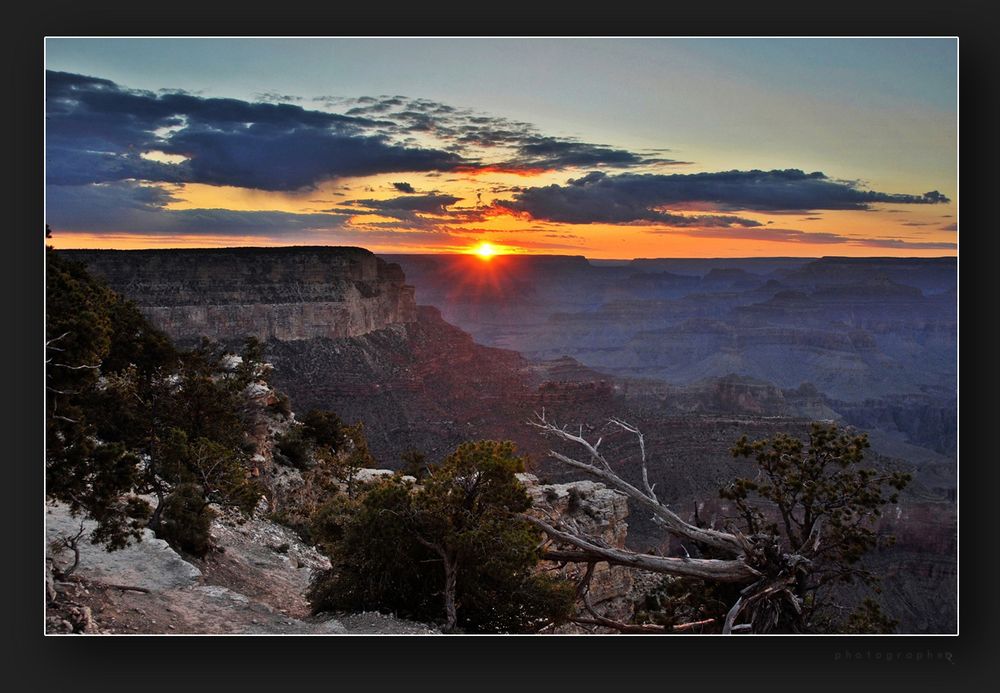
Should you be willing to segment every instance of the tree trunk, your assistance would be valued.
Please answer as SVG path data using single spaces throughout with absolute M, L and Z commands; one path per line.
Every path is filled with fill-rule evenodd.
M 457 572 L 458 567 L 456 558 L 451 555 L 446 555 L 443 560 L 445 573 L 444 601 L 446 614 L 446 632 L 454 632 L 457 622 L 456 598 Z
M 157 504 L 147 523 L 147 527 L 155 533 L 158 533 L 161 527 L 161 522 L 164 503 L 164 495 L 162 489 L 158 487 L 156 487 L 155 492 L 157 499 Z
M 80 558 L 80 552 L 78 546 L 78 539 L 67 542 L 67 546 L 72 550 L 74 557 L 72 564 L 64 570 L 60 571 L 60 578 L 64 580 L 68 578 L 77 568 L 79 566 Z

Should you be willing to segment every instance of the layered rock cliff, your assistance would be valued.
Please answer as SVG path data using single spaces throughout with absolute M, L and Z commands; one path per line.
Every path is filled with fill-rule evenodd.
M 249 337 L 295 341 L 316 338 L 356 337 L 392 325 L 413 322 L 416 318 L 413 286 L 408 286 L 399 265 L 387 263 L 365 249 L 349 247 L 289 247 L 285 248 L 250 248 L 114 251 L 60 251 L 106 281 L 112 289 L 132 299 L 146 316 L 173 339 L 182 342 L 207 337 L 221 341 Z

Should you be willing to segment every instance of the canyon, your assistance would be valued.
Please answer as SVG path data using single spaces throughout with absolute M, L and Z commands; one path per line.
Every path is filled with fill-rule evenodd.
M 330 408 L 348 422 L 361 421 L 378 465 L 398 469 L 402 453 L 416 449 L 437 462 L 465 440 L 485 438 L 514 440 L 541 486 L 580 481 L 576 475 L 548 457 L 549 443 L 527 424 L 537 412 L 598 437 L 610 416 L 623 418 L 643 429 L 651 455 L 650 476 L 662 499 L 686 517 L 724 518 L 730 510 L 718 501 L 718 488 L 749 469 L 728 452 L 738 437 L 764 438 L 783 432 L 804 435 L 812 420 L 835 420 L 870 432 L 876 466 L 910 470 L 915 478 L 894 515 L 884 517 L 882 529 L 900 538 L 879 560 L 886 574 L 885 593 L 902 632 L 951 632 L 955 627 L 957 421 L 954 390 L 956 329 L 954 261 L 882 259 L 641 260 L 603 263 L 574 257 L 539 257 L 379 256 L 360 248 L 297 248 L 143 251 L 64 251 L 132 300 L 150 320 L 183 345 L 207 336 L 235 349 L 249 335 L 259 338 L 274 369 L 273 385 L 290 396 L 295 411 Z M 643 513 L 631 513 L 623 541 L 634 549 L 680 552 Z M 607 434 L 607 452 L 619 474 L 638 483 L 637 450 L 630 439 Z

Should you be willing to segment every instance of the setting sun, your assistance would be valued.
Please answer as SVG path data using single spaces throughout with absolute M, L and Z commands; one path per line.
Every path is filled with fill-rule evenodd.
M 495 246 L 488 242 L 482 242 L 474 248 L 474 253 L 484 260 L 488 260 L 498 253 L 498 250 Z

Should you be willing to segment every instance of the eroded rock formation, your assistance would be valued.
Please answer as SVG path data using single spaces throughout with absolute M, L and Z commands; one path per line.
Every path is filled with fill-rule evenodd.
M 587 480 L 558 484 L 543 484 L 533 474 L 520 474 L 520 478 L 533 502 L 532 513 L 556 526 L 569 527 L 612 548 L 626 549 L 629 508 L 626 496 L 599 483 Z M 630 596 L 633 586 L 633 571 L 628 568 L 600 563 L 595 565 L 589 588 L 592 605 L 601 615 L 619 621 L 628 621 L 632 615 L 633 606 Z M 544 561 L 541 569 L 554 571 L 565 578 L 578 581 L 583 577 L 585 565 L 572 563 L 560 564 Z M 561 627 L 559 632 L 578 632 L 578 628 L 572 625 Z
M 415 320 L 414 292 L 397 264 L 388 264 L 365 249 L 348 247 L 297 247 L 116 251 L 59 251 L 82 263 L 93 273 L 105 279 L 112 289 L 129 297 L 153 323 L 174 339 L 182 342 L 207 337 L 218 340 L 250 337 L 291 341 L 322 337 L 331 338 L 359 336 L 394 324 L 404 324 Z

